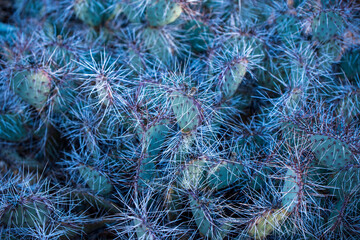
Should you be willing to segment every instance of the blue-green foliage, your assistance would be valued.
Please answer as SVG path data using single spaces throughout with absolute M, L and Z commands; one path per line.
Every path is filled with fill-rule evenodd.
M 285 1 L 251 0 L 17 0 L 4 4 L 8 14 L 0 16 L 0 239 L 140 239 L 144 240 L 167 239 L 360 239 L 360 164 L 360 30 L 359 5 L 356 1 L 326 0 L 289 0 Z

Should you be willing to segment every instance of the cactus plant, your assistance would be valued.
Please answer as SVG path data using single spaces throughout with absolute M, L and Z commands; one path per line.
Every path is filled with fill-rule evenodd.
M 283 1 L 247 0 L 83 0 L 17 0 L 5 2 L 0 10 L 0 238 L 5 240 L 20 239 L 190 239 L 359 239 L 360 154 L 359 99 L 360 80 L 359 73 L 359 4 L 355 1 L 327 0 Z

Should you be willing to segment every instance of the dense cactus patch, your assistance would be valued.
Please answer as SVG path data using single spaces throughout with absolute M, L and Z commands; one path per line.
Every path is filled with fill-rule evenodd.
M 123 239 L 161 240 L 172 239 L 192 240 L 291 239 L 360 239 L 360 5 L 354 1 L 326 0 L 105 0 L 0 0 L 0 239 L 8 240 Z

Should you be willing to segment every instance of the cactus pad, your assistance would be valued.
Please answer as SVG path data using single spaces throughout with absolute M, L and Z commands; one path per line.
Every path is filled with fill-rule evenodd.
M 340 36 L 342 33 L 344 29 L 344 23 L 342 17 L 336 13 L 334 12 L 330 11 L 328 12 L 322 12 L 317 16 L 313 19 L 313 21 L 311 25 L 313 36 L 314 37 L 320 41 L 327 41 L 329 40 L 335 36 Z
M 283 196 L 282 200 L 282 204 L 286 209 L 289 213 L 290 212 L 295 208 L 297 202 L 298 194 L 300 190 L 299 186 L 297 182 L 297 176 L 294 170 L 290 169 L 288 169 L 286 174 L 285 177 L 284 184 L 282 190 Z
M 244 167 L 242 165 L 235 163 L 224 162 L 220 162 L 219 164 L 209 170 L 207 179 L 208 183 L 210 189 L 220 190 L 221 189 L 229 186 L 237 181 L 243 172 Z
M 322 135 L 314 135 L 310 137 L 311 144 L 312 142 L 311 148 L 317 158 L 320 162 L 328 167 L 333 168 L 337 168 L 337 169 L 345 167 L 347 165 L 352 164 L 354 160 L 352 153 L 349 148 L 347 144 L 335 138 Z
M 223 98 L 227 99 L 232 97 L 243 80 L 247 70 L 247 66 L 248 62 L 246 59 L 242 59 L 231 66 L 225 71 L 224 80 L 221 85 L 221 91 L 223 95 Z
M 192 97 L 187 96 L 179 92 L 174 91 L 170 95 L 172 110 L 173 110 L 178 123 L 180 127 L 183 132 L 190 132 L 195 129 L 200 125 L 201 121 L 201 117 L 200 112 L 197 105 L 196 104 L 195 100 L 192 99 Z
M 182 11 L 182 7 L 177 3 L 167 0 L 158 0 L 153 2 L 149 7 L 148 5 L 146 17 L 150 25 L 154 27 L 160 27 L 169 24 L 173 22 L 181 15 Z
M 95 192 L 100 194 L 105 195 L 109 194 L 112 190 L 113 188 L 111 184 L 107 178 L 96 170 L 88 166 L 83 165 L 78 168 L 81 178 L 84 180 L 91 190 Z
M 42 108 L 47 100 L 50 93 L 51 87 L 51 79 L 49 75 L 45 71 L 41 70 L 35 70 L 31 71 L 25 71 L 19 72 L 15 74 L 11 81 L 11 85 L 15 93 L 18 95 L 26 102 L 38 109 Z

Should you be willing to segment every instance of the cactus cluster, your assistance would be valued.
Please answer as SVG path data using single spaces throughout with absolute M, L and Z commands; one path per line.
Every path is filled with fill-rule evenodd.
M 0 3 L 0 239 L 48 240 L 83 239 L 137 239 L 141 240 L 190 239 L 228 240 L 255 239 L 360 239 L 360 37 L 360 5 L 354 1 L 330 0 L 99 0 L 5 0 Z

